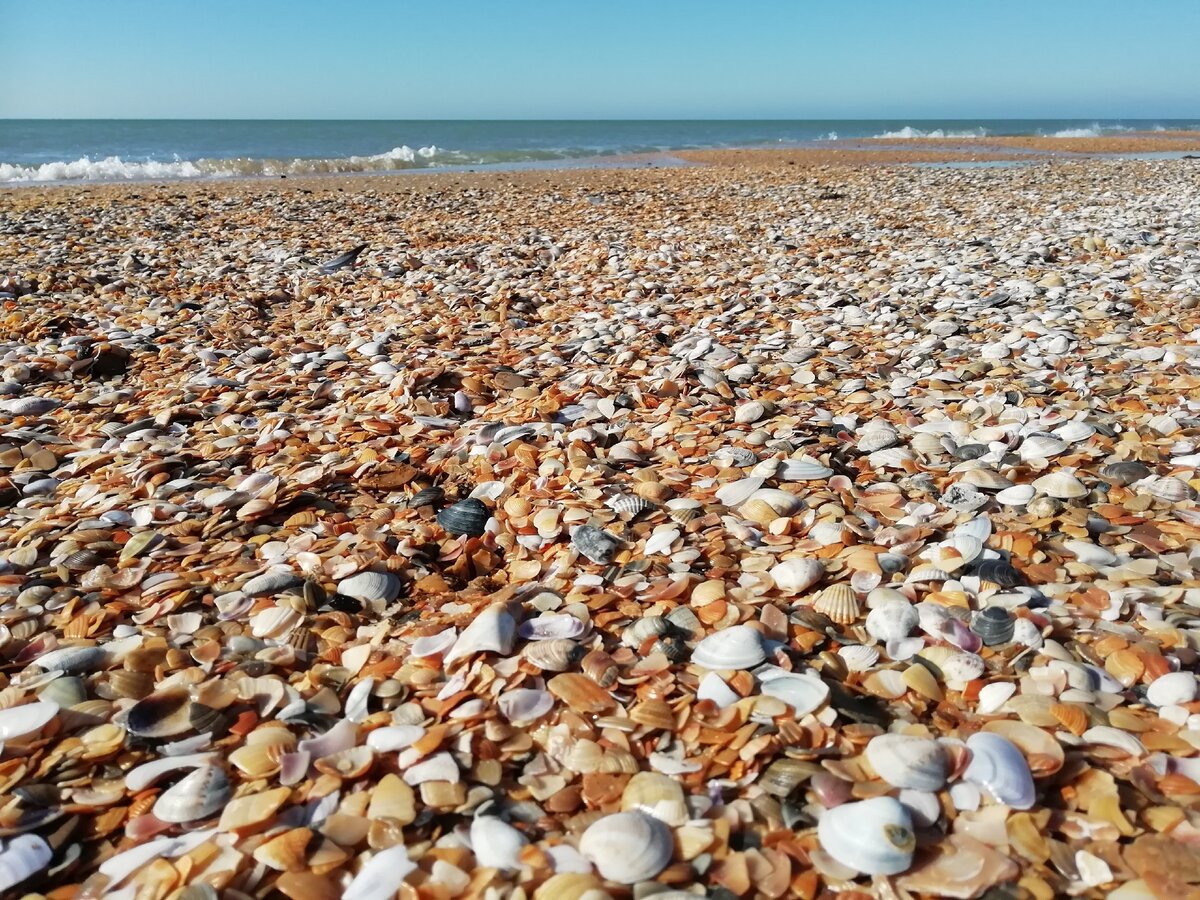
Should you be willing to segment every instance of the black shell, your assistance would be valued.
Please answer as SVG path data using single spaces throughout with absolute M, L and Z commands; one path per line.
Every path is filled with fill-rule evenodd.
M 972 625 L 972 629 L 983 641 L 986 646 L 993 646 L 1008 643 L 1012 638 L 1014 630 L 1014 622 L 1011 613 L 1002 607 L 996 606 L 991 606 L 982 610 L 975 615 Z
M 438 524 L 449 534 L 478 536 L 483 534 L 492 512 L 478 499 L 468 498 L 443 509 L 437 515 Z
M 1015 587 L 1024 583 L 1024 578 L 1018 570 L 1005 560 L 999 559 L 989 559 L 979 562 L 975 567 L 975 574 L 984 580 L 992 582 L 1003 588 Z
M 188 707 L 191 701 L 188 692 L 182 689 L 170 689 L 141 699 L 130 708 L 126 718 L 126 730 L 134 735 L 142 737 L 167 737 L 187 731 L 190 723 L 185 724 L 181 722 L 180 712 Z
M 419 491 L 410 498 L 408 502 L 409 508 L 416 508 L 424 506 L 429 506 L 440 507 L 445 495 L 442 488 L 434 486 L 425 488 Z

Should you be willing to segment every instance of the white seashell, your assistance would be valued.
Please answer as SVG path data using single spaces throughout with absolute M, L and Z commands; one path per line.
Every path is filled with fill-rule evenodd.
M 501 655 L 506 655 L 511 652 L 516 630 L 516 623 L 503 604 L 493 604 L 480 613 L 464 630 L 444 657 L 444 663 L 448 664 L 455 660 L 482 652 L 494 652 Z
M 954 530 L 952 538 L 960 536 L 977 539 L 981 544 L 986 544 L 993 531 L 991 520 L 987 515 L 980 515 L 958 525 Z
M 884 427 L 875 427 L 864 431 L 859 435 L 856 446 L 859 451 L 868 454 L 893 447 L 901 440 L 895 430 Z
M 908 660 L 921 651 L 925 645 L 924 637 L 917 636 L 908 638 L 890 640 L 885 643 L 885 650 L 890 660 L 901 661 Z
M 1034 488 L 1047 496 L 1057 499 L 1076 499 L 1086 496 L 1089 492 L 1086 486 L 1071 473 L 1063 470 L 1057 470 L 1039 478 L 1032 483 Z
M 940 663 L 939 667 L 946 683 L 951 688 L 961 690 L 966 684 L 982 675 L 986 668 L 983 659 L 974 653 L 960 652 L 952 655 Z
M 726 506 L 733 508 L 740 506 L 744 503 L 757 491 L 763 487 L 765 479 L 758 477 L 748 477 L 725 484 L 715 492 L 715 496 L 718 501 Z
M 39 700 L 29 704 L 0 709 L 0 742 L 37 733 L 58 714 L 60 707 L 56 703 L 46 700 Z
M 380 753 L 397 751 L 409 747 L 423 736 L 427 730 L 422 726 L 416 725 L 393 725 L 374 729 L 367 735 L 366 746 Z
M 554 704 L 554 697 L 547 691 L 537 689 L 519 688 L 504 693 L 497 698 L 497 705 L 502 715 L 512 723 L 517 724 L 531 722 L 549 713 Z
M 897 799 L 909 812 L 914 824 L 920 827 L 931 827 L 937 822 L 941 815 L 942 810 L 938 795 L 932 792 L 904 789 L 899 792 Z
M 365 602 L 375 602 L 390 603 L 398 596 L 401 586 L 400 578 L 393 574 L 366 571 L 358 573 L 341 581 L 337 586 L 338 593 Z
M 1148 687 L 1146 693 L 1146 700 L 1151 704 L 1158 707 L 1187 704 L 1196 699 L 1198 689 L 1196 676 L 1192 673 L 1180 671 L 1168 673 L 1158 677 Z
M 830 546 L 846 542 L 849 532 L 846 526 L 838 522 L 823 520 L 814 524 L 810 529 L 807 536 L 821 546 Z
M 1128 732 L 1109 726 L 1095 726 L 1082 733 L 1081 738 L 1088 743 L 1109 746 L 1123 751 L 1131 756 L 1138 757 L 1143 756 L 1148 752 L 1142 742 Z
M 862 645 L 846 645 L 839 649 L 838 654 L 845 662 L 848 670 L 852 672 L 861 672 L 866 671 L 876 664 L 879 658 L 879 651 L 873 647 Z
M 212 765 L 206 765 L 195 770 L 159 796 L 152 809 L 153 815 L 165 823 L 180 824 L 211 817 L 223 808 L 232 795 L 232 789 L 222 768 Z
M 621 884 L 633 884 L 652 879 L 662 871 L 670 861 L 674 851 L 674 847 L 671 831 L 664 823 L 640 811 L 629 811 L 608 815 L 596 821 L 584 831 L 579 843 L 579 849 L 583 856 L 595 865 L 602 878 Z
M 393 900 L 408 874 L 416 870 L 417 865 L 410 860 L 407 849 L 402 843 L 374 854 L 371 858 L 359 871 L 342 894 L 342 900 Z
M 1069 443 L 1080 443 L 1088 440 L 1095 434 L 1096 430 L 1093 426 L 1078 420 L 1072 420 L 1057 428 L 1052 433 L 1058 438 Z
M 993 713 L 998 711 L 1016 691 L 1016 685 L 1011 682 L 995 682 L 987 685 L 980 689 L 978 696 L 977 712 L 984 715 Z
M 1032 808 L 1036 798 L 1036 792 L 1028 763 L 1019 749 L 1011 742 L 997 734 L 989 732 L 978 732 L 967 739 L 967 747 L 972 753 L 972 758 L 962 777 L 986 791 L 995 801 L 1020 810 Z
M 776 476 L 780 481 L 789 482 L 825 480 L 835 473 L 832 469 L 810 458 L 783 459 L 778 468 Z
M 646 542 L 644 552 L 647 557 L 660 554 L 669 554 L 674 543 L 680 536 L 680 531 L 678 527 L 671 526 L 662 528 L 654 532 Z
M 1049 459 L 1064 452 L 1069 445 L 1066 441 L 1049 435 L 1035 434 L 1025 439 L 1017 449 L 1018 456 L 1024 461 L 1035 459 Z
M 457 764 L 449 752 L 441 752 L 408 767 L 403 773 L 403 780 L 412 787 L 430 781 L 444 781 L 457 784 L 462 778 Z
M 696 694 L 697 700 L 710 700 L 721 708 L 725 708 L 738 702 L 741 698 L 716 672 L 710 671 L 700 680 Z
M 493 816 L 485 815 L 478 815 L 473 819 L 470 829 L 470 843 L 477 862 L 480 866 L 505 871 L 512 871 L 520 868 L 519 856 L 522 849 L 529 841 L 514 827 Z
M 344 714 L 347 720 L 356 724 L 360 723 L 366 719 L 369 713 L 368 706 L 370 696 L 376 680 L 372 677 L 368 677 L 357 683 L 348 695 L 344 707 Z
M 452 626 L 436 634 L 418 638 L 411 644 L 408 655 L 412 658 L 424 658 L 445 653 L 453 646 L 457 638 L 457 630 Z
M 795 595 L 801 593 L 816 584 L 825 574 L 825 565 L 820 559 L 794 558 L 781 561 L 769 570 L 769 575 L 779 590 L 786 595 Z
M 747 502 L 760 501 L 766 504 L 781 517 L 789 517 L 802 510 L 805 506 L 804 501 L 796 495 L 780 489 L 772 488 L 761 488 L 753 493 Z
M 7 841 L 0 853 L 0 894 L 4 894 L 18 884 L 47 868 L 53 858 L 53 850 L 43 838 L 35 834 L 20 834 Z
M 795 716 L 800 717 L 815 711 L 827 702 L 830 692 L 829 687 L 819 678 L 814 675 L 803 675 L 772 667 L 759 673 L 762 694 L 781 700 L 791 706 Z
M 892 797 L 878 797 L 867 800 L 846 803 L 824 811 L 818 823 L 818 840 L 822 849 L 839 863 L 857 872 L 872 875 L 892 875 L 901 873 L 910 867 L 916 842 L 909 813 L 901 803 Z
M 1116 555 L 1106 548 L 1084 540 L 1068 540 L 1063 542 L 1064 548 L 1068 551 L 1078 560 L 1086 565 L 1097 566 L 1108 566 L 1114 564 L 1117 560 Z
M 871 637 L 884 643 L 908 637 L 919 624 L 919 614 L 916 608 L 906 601 L 894 600 L 872 609 L 866 618 L 865 628 Z
M 132 769 L 125 775 L 125 785 L 127 790 L 134 793 L 141 792 L 154 784 L 163 776 L 180 769 L 193 768 L 211 764 L 218 759 L 218 754 L 213 752 L 202 753 L 165 757 L 143 764 Z
M 708 669 L 716 670 L 739 669 L 749 669 L 762 663 L 766 657 L 760 633 L 747 625 L 735 625 L 709 635 L 697 644 L 692 653 L 692 663 Z
M 1016 618 L 1014 622 L 1013 642 L 1020 645 L 1036 649 L 1043 645 L 1043 635 L 1034 622 L 1025 618 Z M 997 599 L 993 597 L 993 602 Z
M 300 624 L 303 620 L 303 614 L 291 607 L 282 605 L 267 608 L 256 614 L 249 619 L 252 635 L 259 638 L 282 639 Z
M 757 401 L 751 401 L 739 406 L 735 411 L 734 420 L 735 424 L 748 424 L 756 422 L 761 419 L 766 415 L 767 409 L 764 403 Z
M 578 617 L 567 614 L 544 614 L 538 617 L 522 622 L 518 630 L 519 634 L 524 638 L 535 641 L 541 641 L 557 639 L 568 639 L 581 636 L 587 629 L 587 623 Z
M 1030 484 L 1017 484 L 996 493 L 995 497 L 998 502 L 1008 506 L 1024 506 L 1036 495 L 1036 489 Z
M 948 763 L 944 749 L 934 739 L 898 734 L 884 734 L 875 737 L 868 743 L 865 751 L 867 760 L 880 778 L 895 787 L 924 791 L 938 791 L 944 786 L 947 775 Z

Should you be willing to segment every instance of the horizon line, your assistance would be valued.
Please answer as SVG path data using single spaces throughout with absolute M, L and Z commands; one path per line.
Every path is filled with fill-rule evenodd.
M 1053 121 L 1183 121 L 1200 118 L 1199 112 L 1193 115 L 1147 116 L 1100 115 L 1024 116 L 945 116 L 913 115 L 816 117 L 770 116 L 655 117 L 651 116 L 609 117 L 441 117 L 429 118 L 363 117 L 344 118 L 323 116 L 291 117 L 230 116 L 226 117 L 200 116 L 141 117 L 137 116 L 0 116 L 0 122 L 25 121 L 51 122 L 56 121 L 129 121 L 310 122 L 315 121 L 338 122 L 640 122 L 848 122 L 871 121 L 885 122 L 918 121 L 954 122 Z

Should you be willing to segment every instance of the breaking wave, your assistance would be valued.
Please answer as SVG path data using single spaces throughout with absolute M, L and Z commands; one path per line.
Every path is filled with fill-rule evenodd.
M 258 159 L 250 158 L 147 161 L 125 160 L 117 155 L 95 160 L 85 157 L 71 161 L 55 161 L 33 166 L 0 164 L 0 182 L 111 181 L 328 174 L 390 171 L 469 162 L 462 154 L 432 146 L 415 149 L 402 145 L 380 154 L 326 159 Z
M 1099 137 L 1101 133 L 1098 128 L 1072 128 L 1070 129 L 1064 129 L 1053 133 L 1049 136 L 1056 138 L 1088 138 Z
M 973 138 L 987 137 L 988 131 L 982 127 L 960 131 L 947 131 L 943 129 L 936 129 L 925 131 L 910 126 L 906 126 L 896 131 L 890 131 L 874 135 L 875 139 L 905 139 L 932 138 L 936 139 Z

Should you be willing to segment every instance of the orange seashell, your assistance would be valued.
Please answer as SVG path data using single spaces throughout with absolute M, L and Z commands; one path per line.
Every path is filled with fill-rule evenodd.
M 616 703 L 611 694 L 586 675 L 575 673 L 562 673 L 547 681 L 547 689 L 571 708 L 574 712 L 595 714 L 605 712 L 615 707 Z
M 1110 654 L 1105 658 L 1104 665 L 1105 670 L 1115 679 L 1125 687 L 1129 687 L 1135 683 L 1142 677 L 1145 667 L 1142 657 L 1133 650 L 1121 649 Z
M 1086 713 L 1081 707 L 1071 704 L 1055 704 L 1050 707 L 1050 714 L 1067 730 L 1076 735 L 1081 735 L 1088 728 L 1088 717 Z
M 630 712 L 630 719 L 655 730 L 673 731 L 676 726 L 676 715 L 664 700 L 648 700 L 632 708 Z

